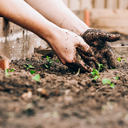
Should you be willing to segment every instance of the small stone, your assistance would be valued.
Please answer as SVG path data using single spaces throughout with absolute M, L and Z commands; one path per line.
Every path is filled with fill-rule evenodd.
M 32 92 L 30 90 L 29 92 L 22 94 L 21 98 L 24 99 L 28 99 L 32 98 Z

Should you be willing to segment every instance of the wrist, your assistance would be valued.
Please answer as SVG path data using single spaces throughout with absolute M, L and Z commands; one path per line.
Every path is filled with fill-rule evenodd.
M 43 36 L 44 37 L 44 41 L 45 39 L 49 45 L 53 48 L 55 47 L 53 46 L 57 44 L 55 44 L 57 39 L 62 31 L 61 28 L 60 28 L 57 26 L 53 24 L 54 25 L 49 26 Z
M 82 35 L 85 31 L 89 29 L 89 27 L 82 21 L 77 19 L 76 21 L 73 21 L 68 18 L 65 18 L 61 24 L 60 27 L 65 29 L 69 29 L 68 30 L 73 32 L 77 34 L 78 35 Z

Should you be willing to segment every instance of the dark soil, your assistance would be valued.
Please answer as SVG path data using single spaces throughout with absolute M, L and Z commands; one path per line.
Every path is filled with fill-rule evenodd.
M 0 128 L 127 128 L 128 126 L 128 65 L 128 61 L 117 62 L 118 64 L 117 69 L 106 70 L 99 73 L 101 77 L 96 82 L 92 80 L 92 75 L 89 73 L 80 73 L 77 77 L 75 72 L 58 62 L 56 57 L 54 55 L 54 61 L 50 69 L 46 69 L 44 65 L 47 62 L 45 57 L 44 59 L 41 54 L 40 56 L 36 54 L 30 60 L 26 60 L 12 61 L 10 65 L 10 69 L 14 69 L 14 72 L 9 72 L 10 76 L 6 76 L 4 71 L 0 69 Z M 36 74 L 40 74 L 40 82 L 36 82 L 36 81 L 32 79 L 35 75 L 35 74 L 30 74 L 30 69 L 26 69 L 24 66 L 26 63 L 31 64 L 35 67 Z M 102 85 L 102 78 L 109 78 L 115 85 L 114 90 L 108 85 Z M 43 90 L 41 94 L 37 91 L 40 87 Z M 119 74 L 119 80 L 113 79 Z

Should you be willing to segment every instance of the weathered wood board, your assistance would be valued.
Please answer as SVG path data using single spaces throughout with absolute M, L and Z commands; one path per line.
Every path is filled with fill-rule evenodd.
M 116 9 L 117 10 L 109 9 L 93 9 L 91 10 L 90 11 L 90 15 L 91 13 L 90 18 L 91 26 L 92 28 L 96 28 L 103 29 L 109 32 L 116 32 L 116 31 L 120 33 L 128 35 L 128 10 L 124 10 Z

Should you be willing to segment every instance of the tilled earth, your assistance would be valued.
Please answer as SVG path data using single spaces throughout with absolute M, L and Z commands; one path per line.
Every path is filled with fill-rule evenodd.
M 12 61 L 10 65 L 10 69 L 14 69 L 14 72 L 9 72 L 10 76 L 6 76 L 4 71 L 0 69 L 0 128 L 63 128 L 127 128 L 128 126 L 128 70 L 128 61 L 117 62 L 118 64 L 117 69 L 105 70 L 100 73 L 100 77 L 96 82 L 92 79 L 92 75 L 89 73 L 81 73 L 76 75 L 77 72 L 75 72 L 58 62 L 56 57 L 54 55 L 52 66 L 48 69 L 43 65 L 47 63 L 46 58 L 41 57 L 43 56 L 37 57 L 35 54 L 30 60 L 26 60 Z M 101 80 L 105 78 L 109 78 L 115 85 L 114 90 L 108 85 L 103 85 Z M 23 66 L 27 63 L 33 65 L 36 72 L 36 74 L 30 74 L 31 69 L 27 69 Z M 39 82 L 32 79 L 38 73 L 41 77 Z M 113 79 L 119 74 L 119 80 Z M 40 89 L 42 89 L 42 93 L 37 92 Z

